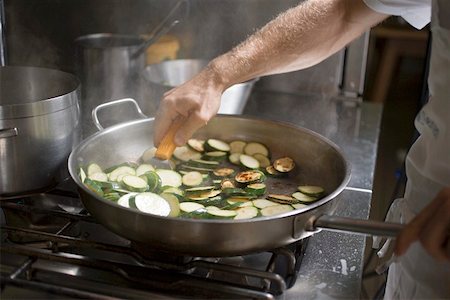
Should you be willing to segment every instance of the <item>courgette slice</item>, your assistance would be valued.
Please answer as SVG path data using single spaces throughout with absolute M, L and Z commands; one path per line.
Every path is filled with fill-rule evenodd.
M 291 204 L 292 207 L 294 207 L 294 209 L 301 209 L 307 207 L 307 205 L 301 203 L 297 203 L 295 204 Z
M 230 153 L 244 153 L 244 149 L 247 144 L 246 142 L 238 140 L 234 140 L 236 141 L 233 141 L 229 144 L 230 148 Z
M 207 212 L 212 215 L 217 217 L 226 218 L 231 218 L 236 216 L 237 214 L 238 213 L 234 210 L 228 210 L 219 209 L 215 210 L 208 210 Z
M 159 195 L 149 192 L 144 193 L 140 193 L 135 196 L 134 201 L 136 208 L 140 211 L 150 214 L 161 216 L 168 216 L 171 212 L 171 206 L 169 202 L 164 198 Z
M 250 207 L 248 206 L 252 207 L 254 206 L 252 202 L 253 201 L 249 201 L 233 200 L 227 199 L 227 203 L 229 203 L 231 205 L 236 205 L 237 203 L 238 207 Z
M 162 181 L 158 174 L 154 171 L 147 171 L 147 172 L 140 176 L 139 177 L 145 180 L 147 180 L 146 181 L 148 185 L 148 191 L 151 192 L 158 192 L 162 185 Z
M 136 173 L 134 168 L 127 166 L 120 166 L 111 171 L 108 176 L 110 181 L 118 181 L 118 176 L 123 175 L 135 175 Z
M 259 212 L 257 208 L 253 206 L 248 206 L 246 207 L 242 207 L 237 209 L 236 211 L 237 215 L 233 218 L 236 219 L 249 219 L 253 218 L 257 216 Z
M 173 155 L 175 158 L 181 161 L 186 162 L 193 159 L 200 159 L 202 155 L 201 153 L 193 150 L 186 146 L 180 146 L 182 147 L 178 147 L 174 150 Z
M 204 152 L 204 145 L 205 141 L 203 140 L 195 139 L 193 138 L 188 140 L 187 145 L 192 149 L 198 152 Z
M 232 153 L 228 158 L 231 163 L 235 165 L 240 165 L 240 156 L 243 154 L 239 153 Z
M 279 177 L 287 175 L 285 174 L 287 173 L 282 173 L 277 171 L 272 165 L 265 167 L 265 169 L 267 174 L 268 174 L 274 177 Z
M 92 163 L 88 165 L 87 172 L 88 177 L 93 174 L 96 173 L 103 173 L 103 171 L 101 167 L 97 164 L 96 163 Z
M 129 193 L 120 197 L 118 201 L 117 202 L 119 205 L 128 208 L 130 208 L 129 198 L 133 197 L 138 194 L 136 193 Z
M 309 203 L 317 201 L 319 199 L 316 197 L 310 196 L 302 193 L 300 192 L 296 192 L 292 194 L 292 197 L 301 202 L 305 203 Z
M 295 165 L 295 163 L 292 158 L 288 157 L 283 157 L 274 161 L 273 166 L 278 172 L 284 173 L 289 172 L 294 169 Z
M 112 166 L 104 170 L 103 172 L 109 174 L 116 169 L 117 169 L 121 167 L 129 167 L 134 170 L 139 166 L 136 163 L 132 162 L 125 162 L 120 164 Z M 133 173 L 132 175 L 134 175 Z
M 271 163 L 268 157 L 262 154 L 258 153 L 257 153 L 252 156 L 259 162 L 261 168 L 265 168 L 271 165 Z
M 163 193 L 159 195 L 166 200 L 169 204 L 170 208 L 170 213 L 167 215 L 171 217 L 176 217 L 180 214 L 180 210 L 179 201 L 177 197 L 173 194 L 169 193 Z
M 191 166 L 186 164 L 183 164 L 179 166 L 182 170 L 193 171 L 197 171 L 201 173 L 208 173 L 214 171 L 214 169 L 212 168 L 204 168 Z
M 85 172 L 83 169 L 83 168 L 80 167 L 79 170 L 79 175 L 82 183 L 84 183 L 84 182 L 87 177 L 86 173 Z
M 199 187 L 189 188 L 185 189 L 186 196 L 187 195 L 198 195 L 204 193 L 209 192 L 215 189 L 215 186 L 202 186 L 204 187 Z
M 183 202 L 179 204 L 180 210 L 185 212 L 190 213 L 200 209 L 203 209 L 205 206 L 201 204 L 194 202 Z
M 263 183 L 252 183 L 254 184 L 249 184 L 245 189 L 246 192 L 251 194 L 259 196 L 263 195 L 266 191 L 266 185 Z
M 89 179 L 101 182 L 107 182 L 108 180 L 108 175 L 106 173 L 100 172 L 95 172 L 97 173 L 92 173 L 89 175 L 88 176 Z
M 265 175 L 261 172 L 256 170 L 251 170 L 247 171 L 240 172 L 235 176 L 235 180 L 240 183 L 244 183 L 247 184 L 259 182 L 263 180 L 263 175 Z
M 185 195 L 184 194 L 184 192 L 179 188 L 168 186 L 163 189 L 163 193 L 169 194 L 173 194 L 181 196 Z
M 87 188 L 95 193 L 100 196 L 103 196 L 103 191 L 100 185 L 96 183 L 92 180 L 88 178 L 86 178 L 84 182 L 84 184 Z
M 261 209 L 271 206 L 279 205 L 281 205 L 277 203 L 266 199 L 257 199 L 252 201 L 253 205 L 258 208 Z
M 179 187 L 182 185 L 182 177 L 178 172 L 171 170 L 161 169 L 159 169 L 155 171 L 158 176 L 160 177 L 162 186 L 166 186 Z
M 229 188 L 235 188 L 235 185 L 233 181 L 227 178 L 224 179 L 220 181 L 220 186 L 222 190 Z
M 251 156 L 245 154 L 241 154 L 239 158 L 240 164 L 249 169 L 258 169 L 260 166 L 258 160 Z
M 280 194 L 268 194 L 267 197 L 270 200 L 274 201 L 278 203 L 285 204 L 291 204 L 296 202 L 296 199 L 288 195 Z
M 114 201 L 114 202 L 119 200 L 120 198 L 121 197 L 119 193 L 115 192 L 108 192 L 110 193 L 105 193 L 103 196 L 103 198 L 107 200 Z
M 216 139 L 208 139 L 205 143 L 205 149 L 209 151 L 217 151 L 228 152 L 230 151 L 230 147 L 229 144 L 223 141 Z
M 223 187 L 222 192 L 224 195 L 229 197 L 234 196 L 243 196 L 247 195 L 247 192 L 244 190 L 240 188 L 224 188 Z
M 144 151 L 144 152 L 141 157 L 142 162 L 146 163 L 151 161 L 153 159 L 157 149 L 156 147 L 151 147 Z
M 212 190 L 212 191 L 201 193 L 200 194 L 188 195 L 187 198 L 194 201 L 200 201 L 209 199 L 219 195 L 222 192 L 219 190 Z
M 219 151 L 210 151 L 212 152 L 207 152 L 203 155 L 203 159 L 205 160 L 214 161 L 220 161 L 218 162 L 225 160 L 227 157 L 227 152 Z
M 203 177 L 201 173 L 197 171 L 192 171 L 187 173 L 182 176 L 182 182 L 184 186 L 192 187 L 200 185 L 203 181 Z
M 301 185 L 303 186 L 298 186 L 298 191 L 299 191 L 304 194 L 314 197 L 319 197 L 323 195 L 324 193 L 324 188 L 320 187 L 321 186 L 305 185 Z
M 220 163 L 217 161 L 212 161 L 197 159 L 193 159 L 185 163 L 185 165 L 186 165 L 194 167 L 205 168 L 209 168 L 213 169 L 217 167 Z
M 282 214 L 293 210 L 294 208 L 290 205 L 278 205 L 274 206 L 271 206 L 261 209 L 261 215 L 266 216 L 270 216 Z
M 213 174 L 218 177 L 228 177 L 234 174 L 235 170 L 231 168 L 218 168 L 213 171 Z
M 261 143 L 255 142 L 249 142 L 244 148 L 244 153 L 248 155 L 252 156 L 258 153 L 263 155 L 267 157 L 269 157 L 269 151 L 267 147 Z
M 147 191 L 149 187 L 146 181 L 143 179 L 137 176 L 133 175 L 125 175 L 122 179 L 122 183 L 125 189 L 126 189 L 133 192 L 142 192 Z
M 152 165 L 148 164 L 140 164 L 136 169 L 136 176 L 140 176 L 146 173 L 147 172 L 151 171 L 155 171 L 155 169 Z

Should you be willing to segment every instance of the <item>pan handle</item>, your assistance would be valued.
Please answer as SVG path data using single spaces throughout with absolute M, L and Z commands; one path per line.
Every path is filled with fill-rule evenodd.
M 396 237 L 405 226 L 405 225 L 397 223 L 392 223 L 369 220 L 356 219 L 344 217 L 340 217 L 328 215 L 322 215 L 314 219 L 311 219 L 307 224 L 306 231 L 315 231 L 318 229 L 323 229 L 341 232 L 345 232 L 376 236 L 389 237 Z
M 99 130 L 103 130 L 104 128 L 101 124 L 98 117 L 98 112 L 106 107 L 118 105 L 128 102 L 132 103 L 135 107 L 137 112 L 141 117 L 145 119 L 148 118 L 142 111 L 138 104 L 134 99 L 130 98 L 125 98 L 121 99 L 115 100 L 108 102 L 99 105 L 92 110 L 92 118 L 95 125 Z

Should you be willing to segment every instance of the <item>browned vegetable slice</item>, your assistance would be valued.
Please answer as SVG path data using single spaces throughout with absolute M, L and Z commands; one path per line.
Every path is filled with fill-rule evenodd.
M 192 138 L 193 139 L 189 139 L 187 143 L 189 147 L 196 151 L 200 152 L 204 152 L 205 151 L 204 146 L 205 141 L 203 140 L 196 139 Z
M 219 177 L 227 177 L 233 174 L 234 173 L 234 169 L 230 168 L 218 168 L 213 171 L 213 174 Z
M 289 157 L 283 157 L 274 161 L 273 166 L 278 172 L 287 173 L 285 172 L 290 172 L 295 166 L 295 162 Z
M 274 201 L 278 203 L 285 204 L 290 204 L 298 202 L 296 199 L 288 195 L 280 194 L 269 194 L 267 197 L 269 200 Z
M 250 170 L 248 171 L 244 171 L 239 173 L 235 176 L 235 180 L 240 183 L 249 183 L 256 182 L 260 180 L 261 180 L 263 174 L 261 172 L 257 171 Z

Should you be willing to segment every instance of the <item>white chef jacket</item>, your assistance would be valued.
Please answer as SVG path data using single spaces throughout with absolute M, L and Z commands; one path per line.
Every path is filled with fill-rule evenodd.
M 364 0 L 367 6 L 381 13 L 400 16 L 416 28 L 421 29 L 431 20 L 432 39 L 429 77 L 428 82 L 430 93 L 430 98 L 428 102 L 421 110 L 415 120 L 415 125 L 420 135 L 409 151 L 406 160 L 406 173 L 408 179 L 404 198 L 395 200 L 388 215 L 389 221 L 408 222 L 433 199 L 442 188 L 450 185 L 450 0 Z M 450 298 L 450 264 L 435 261 L 418 243 L 414 243 L 406 254 L 399 258 L 398 262 L 390 266 L 385 298 L 390 299 L 427 299 Z

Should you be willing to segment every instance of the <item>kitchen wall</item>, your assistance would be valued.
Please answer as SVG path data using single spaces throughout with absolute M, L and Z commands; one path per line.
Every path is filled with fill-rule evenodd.
M 75 71 L 75 58 L 74 39 L 85 34 L 104 32 L 132 34 L 144 34 L 150 32 L 163 18 L 175 4 L 176 0 L 38 0 L 5 0 L 7 61 L 11 65 L 30 65 L 56 68 L 71 72 Z M 210 59 L 228 50 L 280 13 L 288 8 L 297 4 L 299 0 L 284 0 L 280 1 L 264 0 L 191 0 L 189 16 L 171 32 L 180 42 L 179 58 L 203 58 Z M 338 53 L 317 66 L 303 71 L 267 77 L 259 81 L 257 88 L 261 89 L 280 90 L 286 92 L 306 91 L 336 93 L 341 79 L 341 69 L 344 53 Z

